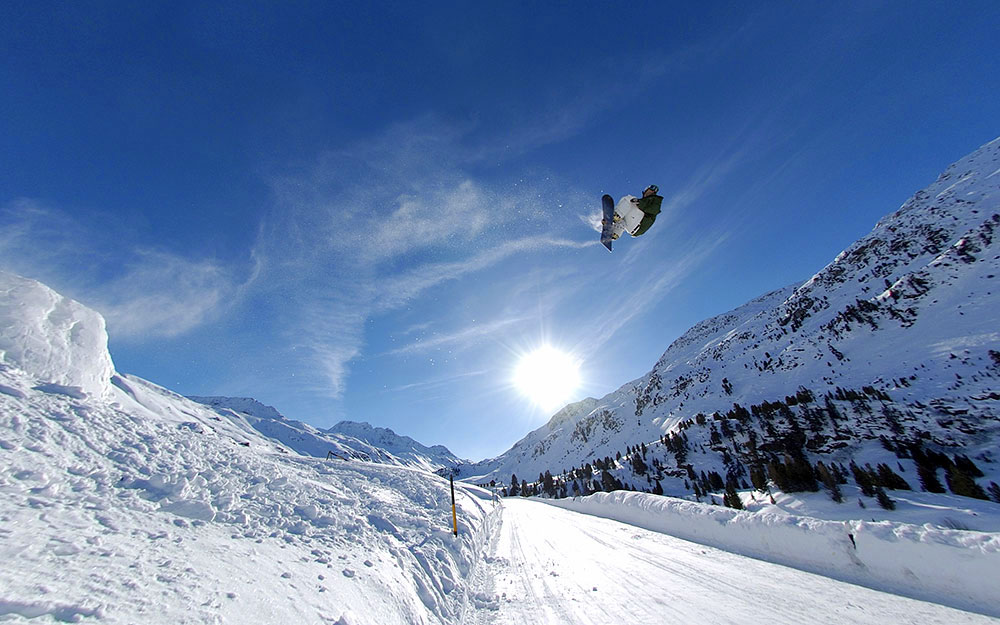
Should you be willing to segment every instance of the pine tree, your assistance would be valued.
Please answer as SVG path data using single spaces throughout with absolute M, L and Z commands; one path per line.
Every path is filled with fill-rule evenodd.
M 881 486 L 875 488 L 875 493 L 877 501 L 882 508 L 888 510 L 894 510 L 896 507 L 895 501 L 890 498 L 885 492 Z
M 923 490 L 934 493 L 946 493 L 945 489 L 937 475 L 937 469 L 941 466 L 947 466 L 939 464 L 940 459 L 931 452 L 926 452 L 918 443 L 913 445 L 910 451 L 912 457 L 917 466 L 917 472 L 920 483 Z
M 773 460 L 767 464 L 768 478 L 772 481 L 783 491 L 788 492 L 790 487 L 790 482 L 788 478 L 786 468 L 784 464 L 778 460 Z
M 825 400 L 825 407 L 827 411 L 827 414 L 833 424 L 835 429 L 837 426 L 837 421 L 842 420 L 842 416 L 831 398 L 828 395 Z
M 925 464 L 917 464 L 917 468 L 918 478 L 923 490 L 933 493 L 945 493 L 946 491 L 940 480 L 937 476 L 937 469 L 933 466 Z
M 515 496 L 519 494 L 519 486 L 518 481 L 515 474 L 512 474 L 510 485 L 509 494 L 511 496 Z
M 946 472 L 946 479 L 950 490 L 957 495 L 981 499 L 990 499 L 982 487 L 978 485 L 972 477 L 956 465 L 951 465 Z
M 725 488 L 725 484 L 721 476 L 718 472 L 712 471 L 709 475 L 712 490 L 715 491 L 721 490 Z
M 842 503 L 843 499 L 842 492 L 836 479 L 830 470 L 820 461 L 816 466 L 816 471 L 819 476 L 820 480 L 828 491 L 832 500 L 838 503 Z
M 991 482 L 988 488 L 989 493 L 991 497 L 996 503 L 1000 503 L 1000 486 L 995 482 Z
M 601 475 L 601 485 L 603 490 L 607 492 L 611 492 L 615 490 L 619 490 L 623 488 L 622 483 L 618 480 L 608 471 L 604 471 Z
M 854 477 L 855 481 L 860 488 L 863 495 L 871 497 L 876 495 L 875 485 L 870 474 L 866 470 L 859 467 L 852 461 L 850 464 L 850 468 Z
M 731 480 L 725 484 L 725 493 L 723 499 L 724 504 L 728 507 L 740 510 L 744 508 L 740 496 L 736 490 L 735 483 Z
M 876 466 L 877 471 L 878 483 L 883 487 L 895 490 L 911 490 L 910 485 L 900 476 L 896 473 L 886 464 L 881 463 Z
M 553 496 L 555 492 L 554 479 L 550 472 L 547 469 L 542 477 L 541 481 L 543 485 L 543 491 L 550 496 Z
M 956 455 L 954 458 L 954 464 L 965 473 L 973 478 L 984 477 L 984 473 L 982 471 L 971 459 L 964 455 Z
M 750 467 L 750 476 L 753 487 L 757 490 L 762 492 L 766 490 L 767 480 L 766 476 L 762 467 L 758 466 Z
M 645 475 L 648 469 L 648 468 L 641 455 L 637 453 L 632 456 L 632 467 L 634 472 L 638 475 Z
M 786 459 L 790 476 L 796 491 L 808 491 L 815 492 L 819 490 L 819 484 L 812 466 L 803 455 L 793 460 Z

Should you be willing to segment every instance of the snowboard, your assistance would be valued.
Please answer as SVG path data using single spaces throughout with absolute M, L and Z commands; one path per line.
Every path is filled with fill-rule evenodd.
M 613 198 L 609 195 L 605 194 L 602 198 L 603 219 L 601 235 L 601 242 L 611 253 L 612 249 L 612 240 L 614 220 L 614 214 L 615 208 Z

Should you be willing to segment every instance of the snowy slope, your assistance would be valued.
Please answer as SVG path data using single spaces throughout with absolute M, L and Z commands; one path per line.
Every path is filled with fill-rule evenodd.
M 916 194 L 806 282 L 771 292 L 737 309 L 697 324 L 672 344 L 649 373 L 601 399 L 573 404 L 500 457 L 462 468 L 471 481 L 509 480 L 512 473 L 533 482 L 546 469 L 556 474 L 606 456 L 614 457 L 631 445 L 652 442 L 702 413 L 710 415 L 765 402 L 780 402 L 805 387 L 820 401 L 837 389 L 873 388 L 890 397 L 906 437 L 919 436 L 942 447 L 972 445 L 987 452 L 996 445 L 1000 370 L 1000 333 L 996 324 L 1000 300 L 996 277 L 1000 270 L 1000 138 L 949 167 L 936 182 Z M 866 423 L 845 398 L 838 404 L 858 426 L 847 431 L 825 432 L 813 451 L 849 457 L 849 451 L 885 433 L 884 423 Z
M 325 459 L 330 453 L 339 457 L 410 467 L 434 472 L 467 462 L 458 458 L 443 446 L 426 447 L 409 437 L 397 435 L 390 429 L 372 426 L 366 423 L 341 422 L 327 430 L 318 429 L 306 423 L 287 419 L 274 408 L 250 398 L 208 397 L 188 397 L 194 401 L 210 406 L 221 415 L 246 426 L 298 453 Z
M 249 427 L 141 379 L 114 373 L 107 351 L 102 318 L 31 280 L 4 275 L 0 322 L 4 339 L 0 373 L 0 562 L 0 621 L 127 623 L 242 622 L 277 623 L 462 623 L 468 611 L 491 606 L 489 598 L 475 596 L 468 584 L 498 516 L 488 494 L 473 487 L 458 488 L 459 536 L 452 537 L 449 482 L 432 474 L 399 466 L 308 457 L 285 451 Z

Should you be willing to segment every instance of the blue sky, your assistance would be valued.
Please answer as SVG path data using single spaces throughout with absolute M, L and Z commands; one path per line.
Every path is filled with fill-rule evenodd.
M 343 419 L 370 421 L 475 460 L 500 453 L 550 417 L 509 384 L 520 355 L 548 342 L 581 361 L 582 396 L 601 396 L 648 371 L 672 340 L 697 321 L 729 310 L 764 292 L 807 278 L 953 162 L 1000 134 L 996 42 L 1000 10 L 995 2 L 870 2 L 849 3 L 553 3 L 440 3 L 412 9 L 401 3 L 2 3 L 0 15 L 0 267 L 43 281 L 106 315 L 116 367 L 185 394 L 253 396 L 292 417 L 325 427 Z M 605 252 L 587 221 L 598 210 L 601 194 L 637 194 L 650 182 L 660 185 L 665 209 L 650 233 Z

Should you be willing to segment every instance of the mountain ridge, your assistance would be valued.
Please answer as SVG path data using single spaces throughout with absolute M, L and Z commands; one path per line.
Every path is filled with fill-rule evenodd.
M 568 405 L 550 422 L 525 436 L 502 455 L 462 468 L 466 480 L 507 482 L 512 472 L 532 480 L 543 471 L 560 472 L 627 451 L 630 446 L 657 441 L 666 434 L 675 434 L 698 414 L 724 414 L 735 406 L 781 401 L 805 387 L 837 404 L 846 389 L 872 388 L 897 399 L 899 410 L 919 413 L 912 427 L 941 445 L 960 444 L 985 427 L 993 437 L 998 411 L 991 394 L 1000 342 L 991 311 L 999 305 L 994 279 L 1000 271 L 995 233 L 1000 224 L 1000 139 L 993 140 L 949 167 L 935 181 L 878 221 L 871 232 L 853 243 L 806 281 L 767 293 L 735 309 L 700 322 L 674 340 L 648 373 L 591 403 Z M 943 415 L 952 422 L 948 427 L 935 425 Z
M 343 421 L 326 430 L 315 427 L 307 423 L 288 419 L 275 409 L 252 398 L 215 396 L 190 396 L 189 399 L 208 406 L 223 415 L 241 422 L 248 427 L 288 448 L 304 455 L 324 458 L 330 455 L 341 457 L 423 469 L 432 472 L 444 470 L 468 462 L 459 458 L 444 446 L 438 445 L 428 447 L 407 436 L 399 435 L 389 429 L 351 421 Z

